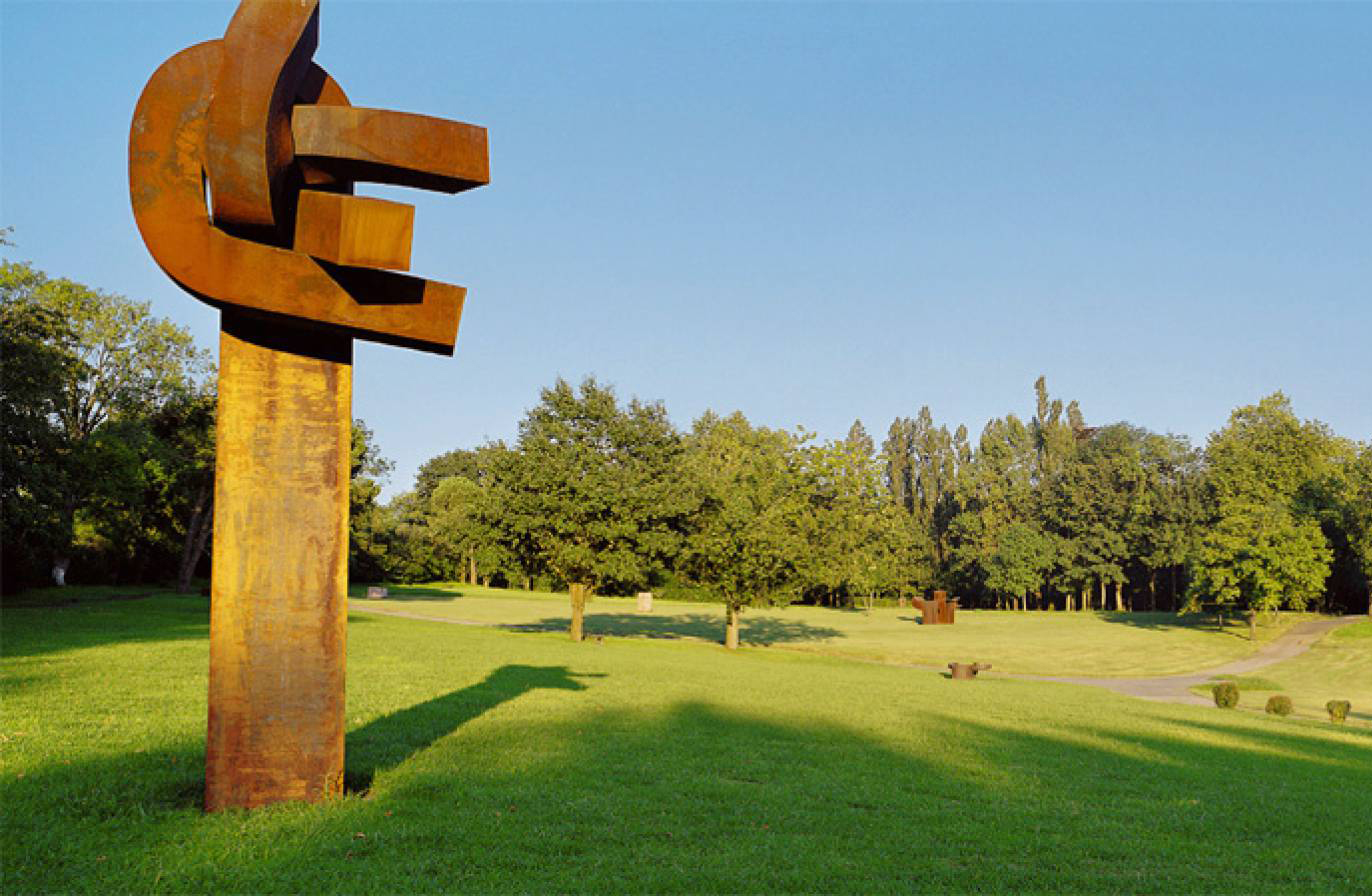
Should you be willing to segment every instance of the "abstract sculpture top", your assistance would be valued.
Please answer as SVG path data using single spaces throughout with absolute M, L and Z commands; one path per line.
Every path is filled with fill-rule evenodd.
M 395 273 L 408 270 L 414 208 L 398 203 L 350 195 L 355 181 L 378 182 L 455 193 L 490 181 L 485 128 L 418 115 L 353 107 L 338 84 L 312 60 L 318 37 L 318 0 L 242 0 L 223 38 L 192 46 L 169 59 L 152 75 L 137 104 L 130 135 L 130 188 L 135 219 L 152 257 L 178 285 L 211 305 L 270 315 L 367 339 L 451 355 L 465 292 L 464 288 Z

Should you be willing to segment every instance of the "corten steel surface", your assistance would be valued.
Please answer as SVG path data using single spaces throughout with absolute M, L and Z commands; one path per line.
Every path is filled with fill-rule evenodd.
M 405 270 L 409 267 L 413 225 L 413 207 L 396 202 L 309 190 L 300 193 L 295 235 L 295 248 L 316 258 L 337 264 Z
M 976 677 L 978 672 L 988 670 L 992 668 L 991 664 L 983 664 L 979 663 L 967 664 L 954 662 L 948 664 L 951 673 L 950 677 L 955 680 L 970 680 Z
M 917 598 L 913 599 L 913 604 L 921 610 L 921 621 L 923 625 L 946 624 L 954 624 L 955 618 L 955 612 L 959 602 L 956 598 L 951 601 L 947 600 L 946 592 L 939 590 L 934 590 L 932 600 Z
M 278 327 L 226 310 L 221 333 L 211 624 L 206 808 L 251 807 L 280 800 L 312 800 L 341 793 L 344 752 L 344 679 L 350 452 L 351 338 Z
M 221 40 L 210 40 L 177 53 L 154 73 L 139 99 L 130 134 L 130 191 L 136 223 L 153 258 L 185 290 L 222 310 L 211 624 L 211 656 L 206 808 L 249 807 L 287 799 L 312 800 L 340 792 L 343 774 L 345 619 L 352 337 L 451 355 L 465 290 L 396 272 L 409 269 L 414 209 L 403 204 L 351 196 L 354 181 L 367 180 L 456 193 L 490 180 L 484 128 L 406 113 L 353 108 L 339 85 L 311 59 L 318 40 L 318 0 L 243 0 Z

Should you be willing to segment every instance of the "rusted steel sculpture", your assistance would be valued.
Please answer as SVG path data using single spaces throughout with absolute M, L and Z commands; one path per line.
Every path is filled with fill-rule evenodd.
M 955 680 L 970 680 L 976 677 L 979 672 L 991 669 L 993 665 L 989 664 L 974 663 L 970 664 L 953 662 L 948 664 L 951 673 L 950 677 Z
M 410 114 L 352 107 L 339 85 L 312 60 L 318 36 L 318 0 L 243 0 L 222 37 L 182 50 L 154 72 L 138 101 L 130 134 L 130 191 L 136 223 L 153 258 L 180 287 L 221 310 L 206 789 L 207 810 L 328 797 L 342 792 L 344 763 L 344 678 L 352 341 L 355 337 L 451 355 L 466 290 L 408 275 L 413 217 L 411 206 L 352 195 L 354 181 L 371 181 L 455 193 L 489 181 L 486 131 L 476 126 Z
M 947 624 L 954 624 L 958 598 L 948 601 L 946 591 L 934 590 L 932 600 L 917 598 L 913 601 L 914 605 L 921 610 L 921 621 L 922 625 Z

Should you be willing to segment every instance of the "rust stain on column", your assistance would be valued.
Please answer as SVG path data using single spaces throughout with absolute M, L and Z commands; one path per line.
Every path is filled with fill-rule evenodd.
M 212 594 L 206 808 L 252 807 L 284 799 L 315 800 L 341 793 L 344 763 L 346 598 L 352 366 L 350 338 L 267 325 L 226 310 L 221 336 Z

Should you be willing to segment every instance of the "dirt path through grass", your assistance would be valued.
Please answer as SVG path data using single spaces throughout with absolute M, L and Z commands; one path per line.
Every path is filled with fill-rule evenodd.
M 1191 688 L 1204 684 L 1221 675 L 1244 675 L 1305 653 L 1318 641 L 1334 629 L 1363 620 L 1363 615 L 1305 621 L 1263 647 L 1251 656 L 1193 674 L 1134 678 L 1115 678 L 1025 675 L 1010 675 L 1005 677 L 1086 685 L 1103 688 L 1129 696 L 1163 702 L 1209 705 L 1212 701 L 1191 692 Z

